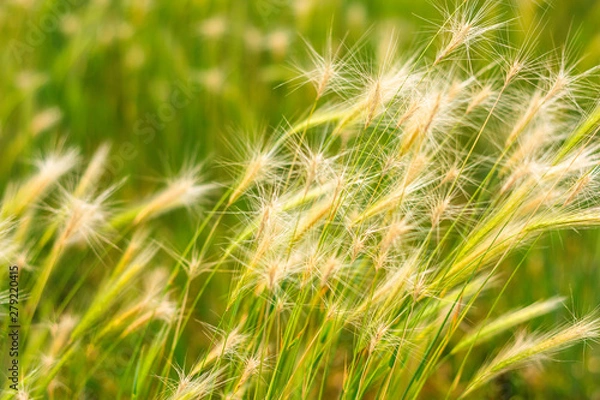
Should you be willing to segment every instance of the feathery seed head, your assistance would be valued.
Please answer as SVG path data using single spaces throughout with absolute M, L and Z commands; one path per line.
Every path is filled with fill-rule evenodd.
M 530 335 L 520 334 L 512 345 L 501 351 L 496 358 L 480 369 L 472 379 L 462 397 L 466 396 L 496 376 L 508 370 L 520 367 L 526 364 L 543 359 L 558 351 L 581 341 L 597 339 L 600 334 L 600 320 L 590 315 L 571 324 L 567 325 L 546 334 Z
M 92 247 L 108 241 L 106 235 L 109 217 L 110 213 L 107 207 L 107 201 L 116 189 L 113 187 L 104 191 L 94 198 L 90 196 L 78 197 L 63 189 L 61 191 L 61 201 L 62 207 L 51 210 L 61 223 L 62 229 L 60 234 L 59 243 L 66 244 L 83 241 L 87 242 Z
M 249 189 L 252 185 L 257 184 L 264 180 L 270 181 L 270 178 L 274 178 L 273 172 L 283 164 L 278 159 L 275 152 L 276 148 L 266 148 L 266 149 L 255 151 L 249 149 L 249 160 L 245 162 L 244 169 L 242 174 L 234 186 L 230 197 L 228 203 L 230 205 L 236 201 L 241 195 Z
M 190 376 L 193 376 L 199 373 L 203 369 L 215 361 L 229 356 L 236 355 L 238 349 L 244 345 L 249 337 L 248 335 L 241 333 L 241 327 L 237 327 L 229 332 L 214 331 L 218 335 L 222 337 L 205 356 L 201 359 L 190 372 Z
M 145 221 L 177 208 L 197 206 L 216 186 L 212 184 L 203 184 L 199 174 L 199 166 L 185 170 L 176 177 L 169 180 L 167 187 L 147 200 L 139 209 L 134 220 L 134 224 L 138 224 Z
M 290 259 L 286 259 L 285 256 L 278 256 L 274 255 L 266 258 L 259 263 L 258 269 L 256 272 L 258 275 L 258 285 L 257 289 L 265 288 L 273 293 L 278 293 L 281 289 L 282 284 L 301 271 L 301 265 L 298 264 L 296 260 Z
M 153 320 L 161 320 L 168 324 L 175 320 L 175 319 L 178 314 L 178 308 L 175 302 L 168 299 L 168 296 L 164 296 L 163 298 L 157 299 L 156 298 L 145 301 L 141 304 L 142 308 L 135 319 L 129 323 L 126 328 L 121 332 L 120 337 L 123 338 L 129 335 L 141 327 Z
M 474 92 L 465 112 L 467 114 L 469 114 L 479 107 L 485 107 L 490 98 L 492 98 L 494 94 L 493 87 L 489 84 L 478 89 Z
M 34 161 L 34 163 L 38 171 L 36 177 L 37 183 L 44 187 L 55 181 L 75 166 L 79 159 L 78 151 L 74 149 L 69 149 L 63 153 L 59 151 L 47 154 L 47 155 Z
M 92 188 L 96 186 L 98 181 L 103 173 L 110 149 L 110 145 L 105 143 L 98 148 L 94 154 L 79 182 L 74 194 L 77 196 L 83 195 L 89 192 Z
M 312 65 L 308 68 L 297 67 L 303 78 L 315 87 L 317 99 L 319 99 L 330 91 L 338 92 L 342 92 L 347 88 L 348 82 L 344 74 L 347 67 L 347 61 L 339 56 L 342 46 L 340 46 L 334 50 L 331 35 L 328 39 L 325 51 L 323 55 L 316 51 L 309 43 L 305 41 Z
M 507 24 L 504 22 L 497 22 L 497 20 L 490 16 L 493 10 L 494 1 L 486 1 L 480 7 L 476 7 L 474 2 L 465 1 L 461 4 L 457 10 L 452 13 L 448 12 L 447 22 L 442 26 L 442 30 L 446 35 L 444 42 L 435 59 L 433 66 L 445 59 L 461 47 L 465 47 L 467 51 L 476 43 L 485 40 L 487 35 L 491 32 L 496 31 Z
M 412 231 L 413 227 L 409 221 L 409 219 L 406 215 L 401 217 L 397 217 L 388 225 L 383 228 L 384 232 L 381 241 L 379 245 L 379 250 L 383 253 L 387 253 L 393 245 L 394 246 L 398 241 L 402 241 L 404 239 L 405 235 Z
M 193 400 L 207 398 L 211 396 L 215 390 L 219 387 L 221 383 L 219 378 L 222 373 L 221 370 L 210 372 L 208 372 L 196 377 L 194 373 L 185 374 L 184 371 L 178 368 L 177 370 L 178 378 L 176 381 L 167 381 L 167 385 L 171 390 L 171 394 L 164 400 Z
M 34 164 L 38 172 L 26 181 L 19 185 L 17 189 L 11 193 L 7 192 L 3 202 L 2 213 L 5 215 L 21 215 L 27 208 L 33 205 L 44 196 L 51 187 L 57 183 L 59 179 L 76 165 L 79 159 L 78 152 L 74 149 L 70 149 L 63 152 L 59 149 L 35 160 Z

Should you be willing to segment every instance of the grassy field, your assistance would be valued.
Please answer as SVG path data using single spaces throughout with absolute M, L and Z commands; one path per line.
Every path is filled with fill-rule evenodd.
M 600 70 L 600 2 L 593 0 L 436 1 L 154 0 L 7 0 L 0 3 L 0 191 L 0 256 L 4 263 L 0 291 L 2 399 L 23 399 L 600 399 L 600 296 L 597 290 L 600 284 Z

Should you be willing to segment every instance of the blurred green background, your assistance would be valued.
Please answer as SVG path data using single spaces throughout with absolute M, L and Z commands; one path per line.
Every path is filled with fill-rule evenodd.
M 53 148 L 64 139 L 67 146 L 78 145 L 87 156 L 104 141 L 113 144 L 109 180 L 126 176 L 130 177 L 118 194 L 122 200 L 140 198 L 158 187 L 161 178 L 191 162 L 203 162 L 210 179 L 227 181 L 220 160 L 236 158 L 236 146 L 259 133 L 265 133 L 306 113 L 315 96 L 312 87 L 297 87 L 293 66 L 307 59 L 305 40 L 321 50 L 330 35 L 335 43 L 343 42 L 349 47 L 360 41 L 365 52 L 377 55 L 396 36 L 401 55 L 424 43 L 442 20 L 438 2 L 401 0 L 348 1 L 334 0 L 222 0 L 216 1 L 112 0 L 3 0 L 0 6 L 0 178 L 3 184 L 32 168 L 28 161 L 43 149 Z M 600 303 L 600 233 L 590 231 L 581 233 L 558 233 L 542 240 L 515 277 L 501 306 L 503 310 L 558 294 L 568 297 L 569 308 L 582 313 L 595 309 Z M 537 34 L 540 43 L 533 49 L 540 55 L 561 47 L 566 41 L 572 54 L 584 57 L 579 66 L 583 69 L 600 65 L 600 0 L 503 0 L 493 9 L 504 19 L 515 18 L 509 40 L 517 48 Z M 600 352 L 597 346 L 579 347 L 559 356 L 563 362 L 546 365 L 543 370 L 532 368 L 505 376 L 489 389 L 489 398 L 540 399 L 565 398 L 600 399 Z M 168 241 L 176 245 L 187 242 L 195 226 L 181 211 L 172 220 L 177 228 L 165 233 Z M 220 298 L 208 292 L 197 315 L 214 319 Z M 569 313 L 565 313 L 538 323 L 549 324 L 562 321 Z M 504 274 L 507 278 L 517 258 L 506 262 Z M 440 386 L 452 377 L 439 376 Z M 12 168 L 14 158 L 23 160 Z

